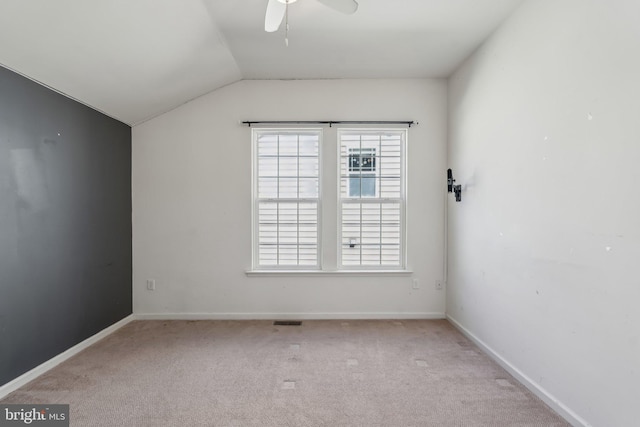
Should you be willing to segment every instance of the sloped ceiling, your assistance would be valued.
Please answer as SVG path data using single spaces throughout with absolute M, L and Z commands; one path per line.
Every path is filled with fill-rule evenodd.
M 291 5 L 289 11 L 289 47 L 285 46 L 283 28 L 275 33 L 264 33 L 264 16 L 267 0 L 1 0 L 0 5 L 0 64 L 54 89 L 126 123 L 134 125 L 174 108 L 194 98 L 241 79 L 411 78 L 447 77 L 523 0 L 359 0 L 359 9 L 355 15 L 342 15 L 313 0 L 301 0 Z

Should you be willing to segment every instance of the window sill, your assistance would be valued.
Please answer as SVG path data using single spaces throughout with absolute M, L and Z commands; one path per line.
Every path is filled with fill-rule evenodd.
M 244 273 L 250 277 L 287 276 L 350 276 L 354 277 L 363 276 L 380 276 L 403 277 L 412 275 L 414 271 L 408 270 L 327 270 L 249 270 Z

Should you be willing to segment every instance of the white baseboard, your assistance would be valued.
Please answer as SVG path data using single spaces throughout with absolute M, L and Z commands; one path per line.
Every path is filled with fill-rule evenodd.
M 107 336 L 136 319 L 134 315 L 130 315 L 97 333 L 65 351 L 41 364 L 4 385 L 0 386 L 0 399 L 12 392 L 23 386 L 29 382 L 85 349 L 96 342 Z
M 532 392 L 560 415 L 573 426 L 580 427 L 592 427 L 589 423 L 578 415 L 550 393 L 503 357 L 467 329 L 459 322 L 447 314 L 446 318 L 462 333 L 477 345 L 501 366 Z
M 135 319 L 146 320 L 293 320 L 345 320 L 370 319 L 446 319 L 445 313 L 431 312 L 405 313 L 391 313 L 387 312 L 377 313 L 310 313 L 305 313 L 134 313 Z

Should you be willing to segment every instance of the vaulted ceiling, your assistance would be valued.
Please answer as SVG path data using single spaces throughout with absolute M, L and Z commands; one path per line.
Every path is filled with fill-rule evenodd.
M 241 79 L 425 78 L 447 77 L 523 0 L 358 0 L 359 9 L 354 15 L 342 15 L 313 0 L 300 0 L 289 6 L 289 47 L 285 46 L 283 25 L 276 33 L 266 33 L 263 28 L 267 0 L 1 0 L 0 5 L 0 64 L 67 95 L 126 123 L 133 125 L 172 109 L 194 98 Z

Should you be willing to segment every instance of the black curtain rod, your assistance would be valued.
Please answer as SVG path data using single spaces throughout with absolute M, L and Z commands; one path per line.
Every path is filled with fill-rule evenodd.
M 327 125 L 328 123 L 329 127 L 335 124 L 346 124 L 350 125 L 359 124 L 392 125 L 405 125 L 409 127 L 417 123 L 413 121 L 244 121 L 241 123 L 250 126 L 257 124 L 282 124 L 289 125 L 293 124 L 300 125 L 312 125 L 310 124 Z

